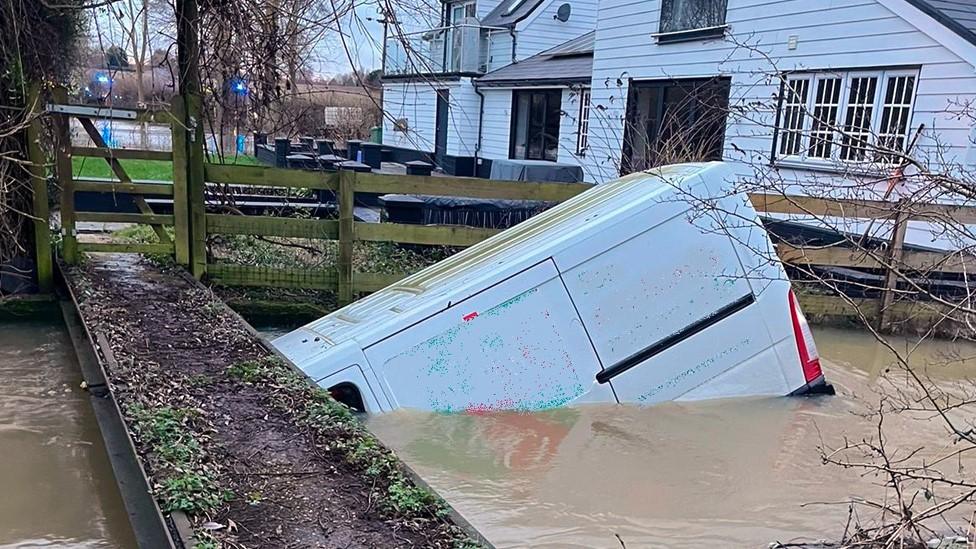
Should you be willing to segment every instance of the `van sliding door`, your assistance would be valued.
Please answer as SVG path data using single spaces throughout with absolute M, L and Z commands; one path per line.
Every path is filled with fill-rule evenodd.
M 449 411 L 537 410 L 557 407 L 580 401 L 615 401 L 610 387 L 595 381 L 600 365 L 552 260 L 548 259 L 452 305 L 444 310 L 366 349 L 365 354 L 379 377 L 394 406 Z
M 770 346 L 769 336 L 754 304 L 754 297 L 729 237 L 721 232 L 706 232 L 688 220 L 686 214 L 672 215 L 652 229 L 636 235 L 624 234 L 636 225 L 648 226 L 647 218 L 619 224 L 600 235 L 602 241 L 621 242 L 594 257 L 592 251 L 600 248 L 593 242 L 583 241 L 555 259 L 604 368 L 597 380 L 612 386 L 620 402 L 651 403 L 674 399 Z

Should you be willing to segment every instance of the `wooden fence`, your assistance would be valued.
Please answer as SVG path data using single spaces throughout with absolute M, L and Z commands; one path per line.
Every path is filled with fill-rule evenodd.
M 412 273 L 385 274 L 353 271 L 353 250 L 355 242 L 388 242 L 467 247 L 500 232 L 496 229 L 455 226 L 427 226 L 392 223 L 370 223 L 354 221 L 355 193 L 387 194 L 391 193 L 557 202 L 566 200 L 589 188 L 588 184 L 532 183 L 465 178 L 398 176 L 342 171 L 329 173 L 254 166 L 235 166 L 206 164 L 204 177 L 208 183 L 257 185 L 284 188 L 298 188 L 333 191 L 337 194 L 338 216 L 333 220 L 284 218 L 219 214 L 206 214 L 206 234 L 228 234 L 338 240 L 338 258 L 334 269 L 312 271 L 297 268 L 283 269 L 214 263 L 206 264 L 205 271 L 210 280 L 227 285 L 266 286 L 336 289 L 341 304 L 351 302 L 356 294 L 376 291 Z M 191 206 L 191 210 L 204 207 L 202 203 Z
M 355 193 L 387 193 L 562 202 L 591 187 L 587 184 L 531 183 L 452 177 L 429 177 L 364 173 L 307 171 L 258 166 L 211 164 L 204 162 L 202 128 L 187 129 L 182 121 L 188 120 L 186 108 L 178 96 L 169 112 L 134 111 L 136 119 L 171 123 L 174 152 L 108 148 L 89 117 L 49 108 L 61 142 L 55 170 L 62 189 L 61 202 L 63 257 L 68 264 L 77 260 L 79 252 L 172 253 L 178 263 L 186 265 L 194 275 L 227 285 L 328 289 L 337 291 L 341 303 L 350 303 L 356 294 L 377 290 L 411 273 L 385 274 L 353 271 L 353 251 L 356 241 L 468 247 L 493 235 L 498 230 L 458 226 L 432 226 L 357 222 L 354 217 Z M 897 202 L 756 194 L 749 196 L 759 212 L 894 221 L 893 237 L 887 246 L 874 250 L 841 247 L 802 248 L 781 242 L 776 249 L 782 259 L 791 264 L 880 269 L 885 275 L 878 309 L 882 325 L 886 324 L 885 311 L 892 309 L 900 268 L 908 271 L 962 273 L 969 268 L 961 255 L 902 249 L 908 220 L 976 224 L 976 208 L 912 204 L 910 212 Z M 207 260 L 207 236 L 225 234 L 337 240 L 338 255 L 334 269 L 273 268 L 213 262 Z M 337 193 L 338 219 L 310 219 L 206 213 L 205 184 L 248 185 L 284 189 L 328 190 Z M 150 244 L 77 242 L 77 222 L 145 223 L 153 228 L 160 242 Z M 80 191 L 131 195 L 140 213 L 111 213 L 75 211 L 74 193 Z M 169 160 L 173 161 L 173 181 L 137 181 L 129 177 L 120 161 L 128 159 Z M 115 177 L 109 180 L 72 177 L 71 156 L 99 157 L 109 165 Z M 96 147 L 73 147 L 68 139 L 68 117 L 77 116 Z M 155 213 L 143 197 L 147 195 L 173 197 L 173 214 Z M 37 219 L 48 218 L 42 185 L 35 183 Z M 37 239 L 38 256 L 44 258 L 45 239 Z M 50 268 L 40 262 L 39 272 L 49 278 Z M 38 235 L 47 226 L 38 221 Z M 99 115 L 112 116 L 112 110 Z M 166 228 L 173 227 L 172 237 Z

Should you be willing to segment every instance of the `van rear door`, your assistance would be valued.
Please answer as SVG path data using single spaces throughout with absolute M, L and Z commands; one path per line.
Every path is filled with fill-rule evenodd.
M 602 246 L 584 241 L 554 258 L 605 369 L 598 381 L 612 385 L 620 402 L 651 403 L 675 399 L 740 363 L 768 352 L 773 368 L 756 379 L 753 386 L 736 388 L 750 394 L 778 392 L 784 383 L 754 296 L 730 238 L 721 231 L 707 232 L 688 219 L 687 214 L 672 203 L 658 205 L 604 231 L 598 238 L 620 243 L 593 257 L 591 251 Z M 651 228 L 634 235 L 635 227 L 647 228 L 662 211 L 668 216 Z
M 394 406 L 449 411 L 486 411 L 508 409 L 535 410 L 558 407 L 571 402 L 592 401 L 615 402 L 610 386 L 596 383 L 595 378 L 601 367 L 551 258 L 540 263 L 505 279 L 367 348 L 365 354 Z

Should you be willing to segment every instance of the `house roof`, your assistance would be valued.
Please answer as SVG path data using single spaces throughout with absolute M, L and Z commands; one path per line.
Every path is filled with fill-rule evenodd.
M 976 45 L 976 1 L 972 0 L 907 0 L 914 6 L 971 43 Z
M 542 4 L 545 0 L 502 0 L 497 6 L 482 19 L 481 24 L 485 26 L 496 27 L 514 26 L 515 24 L 529 16 L 538 6 Z
M 589 83 L 591 79 L 594 42 L 595 32 L 589 32 L 519 62 L 511 64 L 486 74 L 476 80 L 476 85 L 485 87 L 514 86 L 563 85 L 583 83 Z

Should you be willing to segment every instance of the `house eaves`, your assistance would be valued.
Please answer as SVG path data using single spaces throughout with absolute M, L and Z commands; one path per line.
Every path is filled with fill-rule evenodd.
M 513 27 L 519 22 L 523 20 L 533 13 L 545 0 L 504 0 L 490 12 L 481 20 L 481 24 L 486 27 Z
M 976 3 L 971 0 L 878 0 L 879 3 L 971 65 L 976 69 Z

